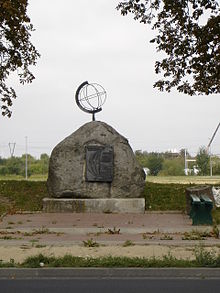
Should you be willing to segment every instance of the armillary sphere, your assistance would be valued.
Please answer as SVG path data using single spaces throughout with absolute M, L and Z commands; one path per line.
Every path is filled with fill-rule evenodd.
M 102 109 L 102 105 L 105 103 L 107 94 L 106 93 L 105 89 L 100 85 L 96 83 L 88 83 L 88 81 L 84 81 L 78 88 L 76 92 L 75 97 L 76 103 L 81 110 L 87 113 L 93 114 L 92 115 L 92 120 L 95 121 L 95 113 L 99 113 Z

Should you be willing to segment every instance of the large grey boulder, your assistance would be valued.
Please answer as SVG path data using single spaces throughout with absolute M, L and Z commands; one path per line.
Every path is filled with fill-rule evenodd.
M 133 152 L 126 138 L 122 136 L 110 126 L 103 122 L 95 121 L 85 124 L 76 131 L 66 138 L 55 147 L 52 152 L 49 164 L 49 172 L 47 184 L 49 193 L 51 197 L 60 198 L 64 197 L 75 198 L 130 198 L 141 197 L 145 186 L 145 173 L 137 161 Z M 109 145 L 113 150 L 114 161 L 113 166 L 113 180 L 110 182 L 88 182 L 86 178 L 86 148 L 93 146 L 105 146 Z

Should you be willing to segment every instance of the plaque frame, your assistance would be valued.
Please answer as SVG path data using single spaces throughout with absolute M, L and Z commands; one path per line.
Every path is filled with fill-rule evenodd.
M 99 145 L 89 145 L 85 147 L 86 157 L 86 161 L 85 180 L 88 182 L 112 182 L 113 180 L 114 158 L 114 151 L 112 146 L 110 145 L 101 146 Z

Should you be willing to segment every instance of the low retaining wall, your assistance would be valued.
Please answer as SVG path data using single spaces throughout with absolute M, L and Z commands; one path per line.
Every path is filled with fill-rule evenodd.
M 145 199 L 143 198 L 118 199 L 114 198 L 110 199 L 76 199 L 58 198 L 60 199 L 52 198 L 43 198 L 43 212 L 78 212 L 83 213 L 81 212 L 106 213 L 144 213 L 145 209 Z

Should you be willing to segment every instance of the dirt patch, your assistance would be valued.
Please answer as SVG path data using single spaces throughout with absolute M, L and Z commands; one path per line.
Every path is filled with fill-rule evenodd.
M 0 259 L 3 261 L 9 261 L 13 258 L 15 262 L 22 262 L 29 256 L 33 256 L 37 255 L 41 253 L 47 256 L 52 256 L 61 257 L 67 254 L 75 256 L 84 257 L 93 257 L 93 258 L 105 256 L 111 256 L 115 257 L 119 256 L 147 258 L 153 257 L 160 258 L 166 255 L 170 254 L 174 256 L 179 259 L 195 259 L 193 247 L 173 247 L 158 245 L 150 245 L 146 246 L 138 245 L 128 247 L 124 247 L 120 245 L 113 246 L 95 247 L 91 248 L 85 247 L 79 245 L 69 246 L 47 246 L 39 248 L 29 246 L 13 247 L 1 247 L 0 254 Z

